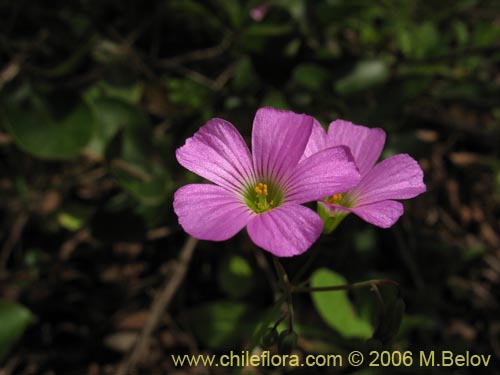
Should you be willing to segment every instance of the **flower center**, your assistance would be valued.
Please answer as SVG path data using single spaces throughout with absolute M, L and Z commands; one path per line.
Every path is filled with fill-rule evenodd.
M 274 205 L 274 201 L 272 200 L 268 201 L 268 185 L 263 183 L 259 183 L 254 189 L 257 196 L 256 206 L 257 206 L 258 211 L 263 212 L 269 210 Z
M 277 185 L 270 181 L 260 182 L 256 185 L 249 186 L 244 194 L 245 203 L 256 213 L 261 213 L 267 211 L 280 205 L 283 199 L 283 192 Z
M 344 196 L 344 194 L 340 193 L 338 194 L 336 194 L 327 198 L 326 201 L 331 204 L 343 205 L 341 203 L 341 202 Z

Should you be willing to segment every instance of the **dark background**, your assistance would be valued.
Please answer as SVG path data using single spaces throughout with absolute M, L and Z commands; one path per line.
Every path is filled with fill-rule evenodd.
M 385 348 L 389 350 L 446 350 L 492 355 L 490 366 L 481 373 L 495 373 L 500 370 L 500 249 L 499 226 L 500 174 L 499 152 L 500 134 L 500 7 L 497 1 L 458 0 L 454 1 L 328 1 L 282 0 L 262 2 L 268 7 L 261 22 L 249 16 L 261 2 L 220 0 L 200 1 L 25 1 L 0 1 L 0 350 L 2 374 L 115 374 L 118 368 L 149 374 L 213 374 L 215 369 L 173 367 L 170 353 L 219 354 L 250 348 L 255 328 L 272 306 L 276 282 L 268 254 L 253 245 L 244 231 L 226 243 L 197 242 L 192 256 L 177 260 L 187 239 L 172 209 L 172 195 L 177 187 L 200 180 L 178 165 L 174 151 L 212 116 L 232 121 L 248 141 L 254 112 L 265 104 L 307 113 L 326 124 L 338 118 L 386 130 L 388 140 L 382 157 L 409 152 L 423 167 L 428 192 L 405 203 L 405 214 L 392 229 L 378 229 L 350 215 L 332 235 L 322 237 L 305 255 L 282 261 L 291 277 L 307 262 L 302 280 L 324 267 L 353 283 L 383 276 L 401 284 L 407 308 L 400 332 Z M 347 294 L 322 294 L 323 303 L 344 297 L 343 306 L 333 303 L 329 318 L 307 294 L 294 300 L 299 341 L 296 353 L 343 353 L 364 347 L 366 337 L 351 337 L 349 329 L 376 322 L 376 299 L 367 289 Z M 311 373 L 385 374 L 390 370 L 342 367 L 305 369 Z M 473 368 L 429 369 L 425 373 L 476 373 Z M 145 351 L 133 349 L 142 332 L 146 332 Z M 395 373 L 422 373 L 422 368 L 397 368 Z M 304 373 L 304 369 L 280 368 L 275 373 Z M 351 318 L 347 328 L 334 323 L 348 314 Z M 256 367 L 250 374 L 268 373 L 269 369 Z

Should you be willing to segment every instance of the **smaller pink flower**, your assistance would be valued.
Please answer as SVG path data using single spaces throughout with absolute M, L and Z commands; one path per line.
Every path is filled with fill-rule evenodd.
M 250 14 L 251 18 L 255 21 L 257 22 L 261 22 L 264 18 L 268 11 L 268 5 L 265 3 L 251 9 Z
M 360 126 L 344 120 L 336 120 L 330 124 L 327 133 L 318 122 L 314 123 L 311 135 L 303 156 L 308 157 L 328 147 L 343 145 L 349 147 L 361 175 L 361 181 L 354 187 L 344 192 L 330 196 L 318 203 L 318 209 L 325 222 L 325 232 L 331 232 L 347 214 L 353 213 L 369 223 L 384 228 L 388 228 L 395 224 L 404 211 L 403 204 L 395 200 L 414 198 L 427 190 L 423 180 L 423 171 L 415 160 L 407 154 L 398 154 L 375 164 L 381 153 L 387 136 L 382 129 Z

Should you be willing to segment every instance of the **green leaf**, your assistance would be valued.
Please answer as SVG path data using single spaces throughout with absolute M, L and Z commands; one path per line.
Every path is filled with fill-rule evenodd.
M 209 8 L 207 3 L 194 0 L 171 0 L 165 4 L 170 11 L 174 13 L 179 20 L 185 20 L 189 22 L 196 23 L 196 26 L 200 29 L 212 30 L 225 29 L 226 27 L 216 15 L 217 13 L 210 9 Z
M 422 58 L 431 55 L 437 49 L 439 42 L 440 37 L 438 31 L 433 23 L 429 22 L 425 22 L 416 29 L 414 35 L 416 39 L 414 45 L 415 48 L 413 52 L 415 58 Z
M 80 151 L 86 146 L 92 136 L 93 128 L 93 119 L 91 111 L 86 104 L 80 102 L 67 113 L 57 119 L 51 112 L 43 99 L 31 94 L 20 103 L 12 100 L 6 101 L 3 113 L 5 127 L 16 143 L 22 150 L 42 159 L 61 160 L 72 159 L 78 156 Z
M 143 86 L 137 82 L 130 83 L 126 85 L 120 85 L 112 84 L 103 80 L 97 82 L 86 90 L 83 95 L 87 103 L 92 103 L 95 101 L 103 99 L 116 99 L 131 104 L 136 105 L 141 98 L 143 90 Z
M 240 2 L 232 0 L 216 0 L 216 2 L 220 8 L 224 10 L 228 17 L 233 27 L 237 28 L 241 26 L 242 20 L 242 11 Z
M 266 95 L 262 101 L 260 106 L 262 107 L 269 106 L 279 109 L 287 109 L 288 105 L 284 96 L 281 92 L 277 91 L 271 91 Z
M 110 159 L 117 158 L 123 160 L 137 168 L 142 168 L 148 170 L 151 163 L 148 157 L 151 149 L 151 132 L 149 119 L 143 112 L 134 106 L 116 99 L 104 99 L 94 104 L 97 120 L 101 127 L 108 129 L 109 134 L 101 138 L 103 142 L 110 144 L 106 149 L 106 157 Z M 110 143 L 108 138 L 111 133 L 114 137 Z M 117 132 L 117 129 L 121 130 Z
M 236 90 L 240 91 L 245 89 L 258 88 L 259 86 L 259 78 L 255 72 L 251 59 L 247 56 L 244 56 L 237 62 L 234 73 L 234 78 L 232 84 Z
M 215 301 L 202 306 L 193 311 L 192 318 L 193 329 L 196 335 L 201 341 L 205 345 L 211 349 L 218 350 L 236 350 L 242 347 L 244 342 L 249 338 L 257 324 L 260 315 L 254 311 L 246 304 L 227 301 Z
M 346 291 L 333 291 L 331 292 L 312 292 L 312 298 L 316 309 L 325 322 L 327 324 L 346 338 L 369 338 L 372 334 L 372 328 L 370 324 L 358 317 Z M 341 285 L 347 284 L 347 281 L 340 275 L 328 269 L 322 268 L 315 271 L 311 278 L 311 287 L 323 287 Z
M 452 26 L 454 34 L 455 39 L 457 43 L 460 47 L 464 47 L 469 39 L 469 32 L 467 28 L 467 26 L 463 21 L 457 20 L 455 20 Z
M 253 24 L 246 29 L 241 37 L 249 38 L 256 37 L 272 37 L 286 35 L 292 32 L 294 30 L 290 24 L 281 25 L 275 24 L 261 23 L 259 24 Z
M 72 204 L 65 207 L 59 212 L 57 216 L 57 220 L 60 226 L 70 231 L 76 231 L 82 228 L 93 213 L 94 209 L 90 207 L 83 205 Z
M 389 78 L 389 67 L 383 60 L 370 60 L 368 61 L 360 61 L 355 67 L 352 72 L 338 81 L 335 86 L 336 90 L 341 94 L 346 95 L 361 91 L 383 83 Z
M 250 353 L 260 342 L 262 337 L 265 333 L 269 326 L 274 325 L 278 318 L 281 310 L 284 299 L 284 296 L 281 296 L 275 303 L 272 307 L 265 311 L 261 316 L 259 321 L 254 330 L 250 344 L 247 349 Z
M 500 38 L 500 26 L 495 24 L 485 23 L 479 23 L 474 27 L 473 36 L 473 42 L 475 47 L 492 47 L 497 43 Z
M 230 296 L 236 298 L 245 296 L 251 291 L 253 284 L 253 271 L 247 260 L 241 256 L 235 255 L 231 255 L 225 259 L 224 259 L 219 269 L 218 279 L 221 289 L 225 291 Z
M 291 34 L 293 30 L 292 25 L 288 24 L 282 25 L 263 23 L 254 23 L 243 31 L 240 38 L 240 44 L 247 49 L 253 51 L 261 51 L 278 37 L 280 37 Z
M 187 110 L 201 110 L 210 103 L 212 94 L 208 88 L 200 84 L 189 79 L 184 79 L 168 77 L 165 82 L 168 92 L 169 101 Z
M 112 169 L 113 174 L 122 188 L 136 199 L 146 206 L 157 206 L 163 203 L 169 197 L 169 193 L 173 187 L 172 181 L 167 171 L 160 166 L 156 164 L 152 166 L 153 170 L 151 174 L 144 173 L 144 178 L 140 178 L 117 168 L 116 167 Z M 140 173 L 143 173 L 142 169 L 139 169 Z
M 8 301 L 0 300 L 0 359 L 2 359 L 9 351 L 15 343 L 22 335 L 26 329 L 35 319 L 31 312 L 23 306 Z
M 85 150 L 99 157 L 104 157 L 105 150 L 108 144 L 118 131 L 123 124 L 120 120 L 120 111 L 115 108 L 117 100 L 105 98 L 96 100 L 91 103 L 92 109 L 94 113 L 97 124 L 93 136 Z
M 293 73 L 293 80 L 297 83 L 305 88 L 313 91 L 317 91 L 326 86 L 327 82 L 331 77 L 330 72 L 326 69 L 316 64 L 309 63 L 305 63 L 297 66 Z
M 98 126 L 94 137 L 87 150 L 101 156 L 106 155 L 111 161 L 111 170 L 117 181 L 123 189 L 143 204 L 149 206 L 157 206 L 166 200 L 169 192 L 172 188 L 172 182 L 170 176 L 164 167 L 150 158 L 151 148 L 151 141 L 150 122 L 144 113 L 134 106 L 121 100 L 110 98 L 99 98 L 92 101 L 92 105 Z

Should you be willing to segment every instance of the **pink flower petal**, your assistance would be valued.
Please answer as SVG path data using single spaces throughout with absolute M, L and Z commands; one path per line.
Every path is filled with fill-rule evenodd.
M 399 154 L 386 159 L 379 163 L 369 171 L 367 175 L 363 177 L 361 181 L 350 193 L 354 198 L 356 206 L 360 206 L 389 199 L 407 199 L 412 198 L 426 191 L 426 187 L 423 181 L 423 171 L 415 160 L 406 154 Z
M 288 171 L 297 164 L 302 156 L 310 135 L 313 121 L 312 117 L 304 114 L 300 115 L 290 111 L 278 110 L 268 107 L 258 109 L 254 121 L 252 135 L 252 146 L 253 160 L 256 173 L 261 177 L 272 177 L 279 182 Z
M 339 146 L 326 149 L 317 153 L 302 161 L 286 181 L 285 186 L 285 202 L 291 202 L 299 204 L 322 199 L 331 195 L 344 192 L 352 188 L 358 184 L 360 180 L 360 175 L 348 148 L 344 146 Z
M 173 204 L 175 213 L 177 214 L 180 224 L 187 233 L 196 238 L 204 240 L 222 241 L 230 238 L 240 231 L 247 223 L 251 217 L 255 215 L 242 201 L 239 197 L 219 186 L 207 184 L 189 184 L 178 189 L 175 194 Z
M 212 119 L 205 124 L 194 136 L 186 140 L 185 145 L 176 150 L 176 154 L 178 162 L 189 170 L 219 185 L 236 192 L 240 192 L 245 183 L 254 178 L 251 157 L 248 147 L 240 134 L 233 125 L 226 121 L 221 119 Z
M 315 119 L 313 119 L 313 124 L 311 134 L 305 149 L 304 154 L 302 160 L 324 149 L 328 148 L 328 139 L 327 134 L 325 130 L 319 122 Z
M 372 224 L 382 228 L 388 228 L 394 225 L 404 212 L 404 208 L 402 203 L 390 200 L 383 201 L 356 207 L 349 210 L 364 220 Z
M 249 222 L 247 228 L 250 237 L 256 245 L 266 250 L 279 257 L 288 257 L 298 255 L 306 251 L 318 238 L 322 232 L 323 224 L 319 216 L 313 211 L 306 207 L 298 205 L 286 205 L 271 210 L 255 216 Z
M 363 176 L 372 168 L 381 154 L 385 141 L 385 133 L 382 129 L 376 128 L 370 128 L 363 126 L 355 125 L 350 122 L 342 120 L 337 120 L 329 124 L 328 134 L 329 146 L 344 145 L 349 147 L 361 174 Z

